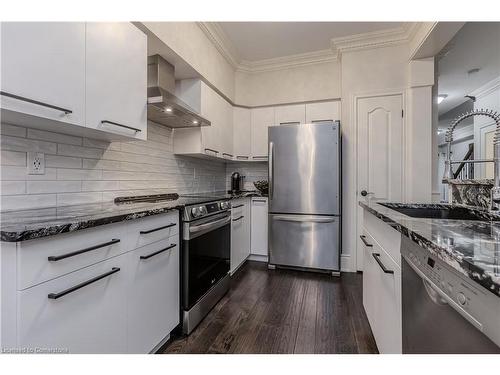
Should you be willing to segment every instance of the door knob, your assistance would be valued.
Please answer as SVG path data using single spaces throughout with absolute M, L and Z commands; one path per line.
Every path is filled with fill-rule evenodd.
M 367 192 L 366 190 L 363 190 L 359 193 L 364 197 L 366 197 L 368 195 L 372 195 L 375 193 L 371 192 Z

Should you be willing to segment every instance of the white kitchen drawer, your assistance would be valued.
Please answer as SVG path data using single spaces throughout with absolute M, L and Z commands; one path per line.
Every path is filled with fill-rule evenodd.
M 140 219 L 134 220 L 129 222 L 128 232 L 130 237 L 131 249 L 138 248 L 172 236 L 179 233 L 179 214 L 177 210 L 172 211 L 164 214 L 150 216 Z
M 400 268 L 401 264 L 400 248 L 401 246 L 401 233 L 384 222 L 366 210 L 364 210 L 364 221 L 363 223 L 364 227 L 370 234 L 391 257 L 398 265 Z
M 25 348 L 43 348 L 67 350 L 71 353 L 126 353 L 126 315 L 125 310 L 127 294 L 127 276 L 126 261 L 127 253 L 30 288 L 18 292 L 18 346 Z M 48 298 L 53 294 L 60 293 L 100 276 L 104 277 L 56 299 Z
M 179 312 L 180 305 L 179 286 L 179 238 L 177 234 L 171 237 L 132 251 L 127 254 L 130 273 L 130 286 L 128 290 L 129 296 L 127 304 L 127 330 L 128 334 L 127 349 L 129 353 L 149 353 L 179 324 L 180 317 Z
M 128 243 L 127 236 L 126 223 L 122 222 L 77 231 L 33 240 L 19 242 L 17 248 L 18 255 L 17 272 L 17 289 L 21 290 L 42 282 L 47 281 L 120 254 L 132 249 Z M 67 255 L 62 259 L 57 258 Z

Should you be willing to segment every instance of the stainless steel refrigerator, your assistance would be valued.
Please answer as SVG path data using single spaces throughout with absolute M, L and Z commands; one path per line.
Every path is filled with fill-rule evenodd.
M 341 137 L 339 121 L 326 121 L 309 124 L 272 126 L 268 128 L 269 152 L 269 263 L 272 266 L 285 266 L 338 272 L 340 268 L 341 222 Z

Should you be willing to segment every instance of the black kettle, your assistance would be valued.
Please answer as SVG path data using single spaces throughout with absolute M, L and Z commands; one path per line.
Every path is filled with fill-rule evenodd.
M 239 172 L 233 172 L 231 176 L 231 190 L 234 194 L 234 192 L 239 192 L 242 190 L 243 186 L 243 180 L 244 176 L 241 176 Z

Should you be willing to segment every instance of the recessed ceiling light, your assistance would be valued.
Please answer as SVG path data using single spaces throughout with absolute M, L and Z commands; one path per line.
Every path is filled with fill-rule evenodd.
M 193 124 L 196 125 L 199 123 L 198 120 L 193 120 Z
M 170 107 L 166 107 L 165 110 L 165 112 L 171 113 L 172 112 L 172 108 Z
M 446 94 L 441 94 L 439 95 L 438 95 L 437 99 L 437 103 L 440 104 L 443 100 L 447 98 L 448 95 Z

